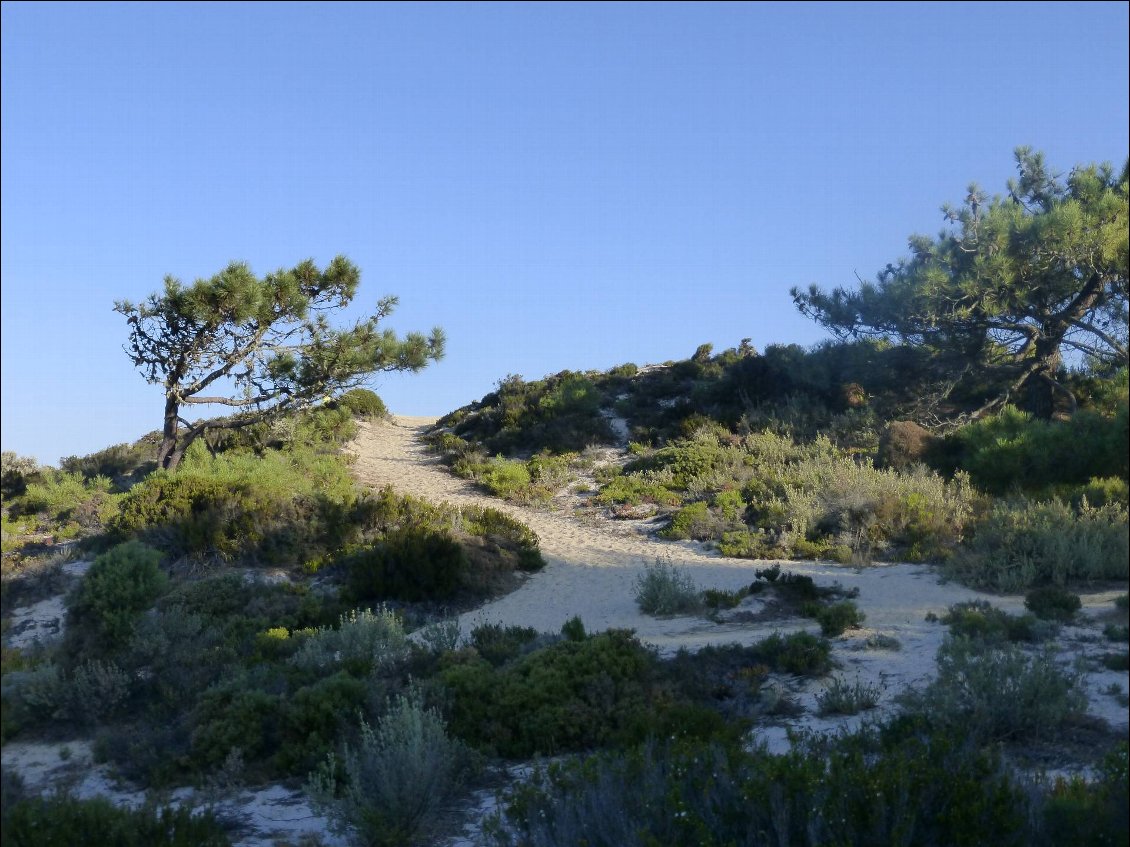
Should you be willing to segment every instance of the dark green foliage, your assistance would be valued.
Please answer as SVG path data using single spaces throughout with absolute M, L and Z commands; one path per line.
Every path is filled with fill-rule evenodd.
M 791 674 L 809 676 L 819 676 L 831 669 L 830 646 L 826 640 L 806 632 L 798 632 L 787 636 L 776 633 L 754 645 L 754 659 L 775 671 Z
M 307 448 L 283 452 L 270 450 L 261 456 L 229 453 L 213 458 L 191 456 L 176 473 L 157 472 L 126 493 L 119 516 L 110 527 L 117 538 L 140 535 L 170 553 L 224 561 L 246 559 L 271 562 L 301 559 L 317 550 L 335 547 L 358 529 L 352 514 L 355 496 L 347 468 L 336 456 L 322 456 Z
M 1104 759 L 1099 768 L 1098 778 L 1090 782 L 1079 777 L 1057 780 L 1044 802 L 1043 819 L 1048 843 L 1055 845 L 1072 845 L 1076 847 L 1126 847 L 1130 842 L 1130 815 L 1126 801 L 1128 789 L 1127 743 L 1124 739 Z
M 214 687 L 202 695 L 192 715 L 191 756 L 194 767 L 207 771 L 221 765 L 232 751 L 238 749 L 249 760 L 265 758 L 278 749 L 285 704 L 280 697 L 246 685 L 246 681 L 237 679 Z
M 511 664 L 496 669 L 483 659 L 445 668 L 440 677 L 452 696 L 451 731 L 474 745 L 493 749 L 503 756 L 526 757 L 538 752 L 548 755 L 603 746 L 622 738 L 639 723 L 641 713 L 649 710 L 650 687 L 657 661 L 653 653 L 626 631 L 613 630 L 578 641 L 563 641 L 517 659 Z
M 1130 626 L 1113 624 L 1108 624 L 1103 628 L 1104 635 L 1108 640 L 1118 642 L 1127 642 L 1130 638 Z
M 734 844 L 843 845 L 994 845 L 1026 847 L 1034 842 L 1028 824 L 1028 800 L 1025 790 L 1011 780 L 996 758 L 964 743 L 958 735 L 897 734 L 870 731 L 826 741 L 802 738 L 793 752 L 780 757 L 738 746 L 684 742 L 606 755 L 552 769 L 548 774 L 514 790 L 505 809 L 509 827 L 496 829 L 495 845 L 537 847 L 653 847 L 727 847 Z
M 961 733 L 975 743 L 984 744 L 1006 740 L 1027 740 L 1054 737 L 1064 722 L 1083 711 L 1087 699 L 1081 690 L 1078 675 L 1064 670 L 1051 652 L 1031 657 L 1012 643 L 994 643 L 962 636 L 950 636 L 938 651 L 938 676 L 923 691 L 908 691 L 899 698 L 911 712 L 923 715 L 930 725 L 942 730 Z
M 818 607 L 812 611 L 812 615 L 820 624 L 822 634 L 826 637 L 840 636 L 847 629 L 859 629 L 866 617 L 852 601 L 843 601 L 829 605 Z
M 583 622 L 579 616 L 574 616 L 564 623 L 561 630 L 562 637 L 570 641 L 575 641 L 579 642 L 585 640 L 587 634 Z
M 1095 485 L 1087 487 L 1092 480 L 1115 477 L 1125 480 L 1130 472 L 1130 433 L 1128 429 L 1128 408 L 1124 399 L 1118 413 L 1110 418 L 1088 410 L 1082 410 L 1066 421 L 1039 420 L 1008 405 L 996 415 L 986 417 L 958 429 L 936 451 L 933 464 L 948 473 L 959 469 L 967 472 L 977 487 L 997 496 L 1018 490 L 1040 494 L 1072 487 L 1091 492 L 1091 506 L 1121 499 L 1117 487 Z
M 1077 166 L 1066 179 L 1054 174 L 1040 154 L 1024 147 L 1016 149 L 1018 179 L 1008 183 L 1008 194 L 989 197 L 972 185 L 962 209 L 944 208 L 954 230 L 932 237 L 917 234 L 909 239 L 912 256 L 887 264 L 874 283 L 864 282 L 856 289 L 791 291 L 797 308 L 840 336 L 894 339 L 929 353 L 939 381 L 932 410 L 952 413 L 963 406 L 983 411 L 1019 394 L 1037 416 L 1048 420 L 1057 409 L 1073 409 L 1076 400 L 1059 376 L 1064 354 L 1075 351 L 1101 368 L 1125 368 L 1128 283 L 1127 171 L 1117 174 L 1110 165 Z
M 286 773 L 304 773 L 314 768 L 334 746 L 343 727 L 363 711 L 371 692 L 369 685 L 343 671 L 322 679 L 311 685 L 300 688 L 287 698 L 281 719 L 280 735 L 281 741 L 274 755 L 274 765 Z
M 1079 595 L 1057 586 L 1046 586 L 1030 590 L 1027 594 L 1025 600 L 1025 607 L 1039 618 L 1064 623 L 1070 622 L 1082 605 Z
M 75 592 L 68 600 L 68 608 L 74 633 L 85 632 L 95 639 L 103 650 L 112 650 L 125 644 L 133 633 L 139 616 L 166 590 L 168 579 L 159 567 L 162 557 L 159 552 L 137 541 L 130 541 L 118 545 L 98 557 Z
M 531 627 L 509 626 L 504 627 L 499 623 L 477 625 L 471 632 L 471 644 L 482 658 L 486 660 L 494 667 L 499 667 L 516 658 L 523 653 L 538 640 L 538 632 Z
M 357 601 L 392 599 L 408 601 L 449 600 L 459 590 L 467 565 L 467 559 L 462 547 L 447 533 L 405 528 L 386 535 L 382 541 L 370 548 L 356 552 L 345 559 L 347 585 L 350 596 Z
M 361 388 L 356 388 L 345 393 L 335 401 L 337 405 L 346 410 L 354 417 L 365 419 L 382 419 L 388 417 L 388 411 L 382 399 L 373 391 Z
M 1063 585 L 1076 581 L 1127 579 L 1130 552 L 1126 509 L 1111 503 L 1098 509 L 1086 506 L 1077 509 L 1058 500 L 1043 502 L 1016 500 L 996 503 L 976 521 L 962 548 L 946 565 L 950 575 L 973 587 L 1009 591 L 1048 584 Z
M 1130 670 L 1130 654 L 1124 653 L 1113 653 L 1104 655 L 1102 659 L 1102 664 L 1106 669 L 1114 671 L 1125 671 Z
M 146 806 L 136 810 L 115 806 L 105 798 L 83 800 L 63 795 L 54 795 L 49 797 L 25 799 L 6 809 L 3 821 L 3 841 L 6 847 L 74 847 L 79 844 L 88 847 L 228 847 L 231 842 L 225 829 L 210 811 L 194 813 L 190 809 Z
M 1031 615 L 1011 615 L 993 606 L 987 600 L 965 602 L 952 605 L 940 621 L 949 626 L 952 635 L 991 643 L 1010 642 L 1035 642 L 1040 634 L 1035 617 Z
M 21 457 L 13 451 L 3 451 L 0 455 L 0 492 L 6 502 L 25 493 L 28 483 L 37 479 L 41 473 L 38 463 L 33 457 Z

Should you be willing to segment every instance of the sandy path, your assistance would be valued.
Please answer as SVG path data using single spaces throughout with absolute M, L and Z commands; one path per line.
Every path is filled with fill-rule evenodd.
M 640 639 L 667 652 L 711 644 L 756 642 L 774 631 L 819 630 L 812 620 L 719 624 L 693 616 L 659 619 L 640 614 L 634 602 L 634 583 L 645 567 L 659 559 L 685 568 L 700 587 L 732 590 L 749 584 L 766 562 L 721 557 L 692 542 L 666 542 L 647 537 L 636 523 L 606 520 L 582 522 L 570 516 L 513 505 L 479 492 L 469 483 L 453 476 L 419 440 L 434 418 L 394 417 L 389 421 L 363 425 L 350 450 L 355 456 L 354 473 L 362 483 L 376 487 L 391 485 L 397 492 L 458 505 L 488 506 L 504 511 L 526 523 L 538 534 L 547 566 L 512 593 L 460 616 L 463 633 L 484 622 L 531 626 L 543 631 L 557 631 L 565 621 L 578 614 L 590 632 L 615 627 L 634 629 Z M 982 598 L 1009 612 L 1023 612 L 1023 597 L 986 595 L 940 579 L 937 569 L 920 564 L 878 564 L 862 568 L 825 563 L 787 562 L 783 568 L 812 576 L 821 585 L 839 584 L 860 590 L 855 602 L 866 615 L 866 626 L 834 640 L 835 655 L 845 676 L 882 687 L 885 703 L 905 686 L 924 683 L 935 671 L 935 655 L 948 628 L 926 620 L 927 613 L 943 614 L 953 603 Z M 1127 724 L 1126 710 L 1099 691 L 1126 674 L 1090 674 L 1091 711 L 1117 726 Z M 1121 590 L 1083 594 L 1084 611 L 1106 608 Z M 1081 649 L 1094 634 L 1068 626 L 1060 649 Z M 896 638 L 901 646 L 897 651 L 864 649 L 868 636 L 878 633 Z M 822 683 L 809 683 L 801 695 L 804 705 L 811 707 Z M 810 708 L 804 723 L 815 728 L 824 722 L 812 717 Z
M 720 557 L 691 542 L 666 542 L 649 538 L 629 522 L 582 522 L 574 518 L 509 504 L 484 494 L 449 473 L 418 439 L 433 418 L 394 417 L 390 422 L 364 424 L 350 451 L 356 456 L 354 472 L 362 483 L 376 487 L 390 485 L 398 492 L 459 505 L 479 505 L 501 509 L 528 524 L 538 534 L 547 566 L 514 592 L 461 617 L 464 633 L 479 622 L 499 622 L 555 631 L 570 617 L 578 614 L 591 632 L 619 626 L 634 629 L 640 638 L 666 651 L 709 643 L 752 642 L 777 629 L 813 628 L 813 622 L 720 625 L 697 617 L 658 619 L 640 614 L 634 603 L 634 582 L 645 566 L 660 559 L 686 568 L 700 587 L 735 589 L 753 582 L 755 569 L 767 566 L 765 562 Z M 857 603 L 867 615 L 867 629 L 840 640 L 859 642 L 876 631 L 897 637 L 905 648 L 895 653 L 883 651 L 884 680 L 896 675 L 905 683 L 928 674 L 945 628 L 925 621 L 927 612 L 942 613 L 953 603 L 982 596 L 955 584 L 940 585 L 936 571 L 924 565 L 880 565 L 862 569 L 825 563 L 791 562 L 786 568 L 813 576 L 821 584 L 839 583 L 861 591 Z M 999 605 L 1019 608 L 1018 598 L 996 598 Z

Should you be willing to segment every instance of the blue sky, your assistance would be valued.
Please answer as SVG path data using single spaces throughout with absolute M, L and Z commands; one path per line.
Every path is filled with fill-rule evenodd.
M 791 306 L 790 286 L 851 284 L 905 253 L 907 235 L 941 229 L 941 203 L 961 201 L 971 180 L 996 193 L 1014 172 L 1013 148 L 1031 144 L 1064 172 L 1077 163 L 1124 162 L 1129 151 L 1128 4 L 677 4 L 57 4 L 3 3 L 1 96 L 2 447 L 49 462 L 135 438 L 160 425 L 161 391 L 144 383 L 121 349 L 127 330 L 112 304 L 156 291 L 166 273 L 191 281 L 243 259 L 259 273 L 344 253 L 364 272 L 354 316 L 390 292 L 402 300 L 388 324 L 400 332 L 442 325 L 449 335 L 448 357 L 421 375 L 385 375 L 375 385 L 394 412 L 438 415 L 479 397 L 510 372 L 533 379 L 558 371 L 687 358 L 699 344 L 815 343 L 825 335 Z

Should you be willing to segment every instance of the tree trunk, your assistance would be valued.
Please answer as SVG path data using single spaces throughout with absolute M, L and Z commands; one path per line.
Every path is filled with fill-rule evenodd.
M 173 397 L 166 397 L 161 445 L 157 457 L 158 467 L 169 470 L 175 469 L 183 453 L 183 448 L 178 451 L 179 421 L 179 404 Z

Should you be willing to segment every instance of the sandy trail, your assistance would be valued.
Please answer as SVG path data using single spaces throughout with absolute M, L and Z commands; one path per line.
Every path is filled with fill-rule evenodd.
M 744 624 L 721 625 L 696 617 L 658 619 L 640 614 L 634 602 L 634 583 L 645 567 L 658 559 L 686 568 L 699 586 L 732 590 L 749 584 L 766 562 L 725 558 L 704 550 L 695 542 L 666 542 L 647 537 L 635 524 L 611 521 L 583 522 L 572 517 L 509 504 L 484 494 L 449 473 L 419 440 L 433 418 L 394 417 L 391 421 L 365 424 L 350 450 L 356 457 L 354 472 L 362 483 L 376 487 L 390 485 L 397 492 L 458 505 L 491 506 L 527 523 L 538 535 L 547 566 L 514 592 L 460 617 L 464 633 L 480 622 L 498 622 L 555 631 L 568 619 L 578 614 L 590 632 L 618 626 L 634 629 L 640 638 L 665 652 L 712 643 L 754 642 L 774 630 L 813 627 L 812 621 L 776 622 L 771 626 Z M 930 671 L 945 628 L 924 621 L 928 612 L 943 613 L 951 604 L 981 596 L 956 584 L 940 584 L 936 571 L 924 565 L 878 565 L 862 569 L 825 563 L 789 562 L 786 568 L 813 576 L 819 584 L 841 583 L 845 588 L 859 588 L 858 606 L 867 614 L 867 627 L 840 641 L 861 641 L 877 631 L 899 638 L 903 650 L 882 652 L 883 678 L 897 677 L 904 683 L 918 680 Z M 1018 598 L 996 598 L 1001 606 L 1019 606 Z
M 571 617 L 579 615 L 589 632 L 615 627 L 634 629 L 638 637 L 665 653 L 712 644 L 755 642 L 776 631 L 819 628 L 810 620 L 720 624 L 695 616 L 658 619 L 640 614 L 634 602 L 634 584 L 646 566 L 660 560 L 685 568 L 700 588 L 736 589 L 748 585 L 766 562 L 722 557 L 693 542 L 668 542 L 648 537 L 639 523 L 607 520 L 582 522 L 572 516 L 513 505 L 489 496 L 450 474 L 420 440 L 435 418 L 395 416 L 388 421 L 363 424 L 349 451 L 355 456 L 354 473 L 361 483 L 456 505 L 490 506 L 525 522 L 538 534 L 547 566 L 515 591 L 459 617 L 464 635 L 481 622 L 494 622 L 556 632 Z M 878 686 L 884 691 L 882 707 L 891 708 L 891 697 L 906 686 L 925 683 L 935 673 L 935 656 L 948 628 L 925 619 L 932 612 L 941 617 L 952 604 L 982 598 L 1011 613 L 1024 612 L 1022 596 L 987 595 L 941 579 L 936 568 L 919 564 L 877 564 L 862 568 L 827 563 L 786 562 L 782 568 L 812 576 L 818 584 L 858 588 L 857 604 L 866 615 L 866 626 L 833 640 L 834 654 L 847 678 Z M 1116 727 L 1127 725 L 1127 711 L 1102 691 L 1116 681 L 1125 684 L 1125 674 L 1097 673 L 1087 675 L 1092 711 Z M 1094 629 L 1065 626 L 1058 643 L 1067 662 L 1080 652 L 1094 652 Z M 822 682 L 804 684 L 798 695 L 809 712 L 802 721 L 810 728 L 844 726 L 844 718 L 823 721 L 812 714 Z M 1083 594 L 1084 613 L 1107 608 L 1121 589 Z M 865 649 L 869 635 L 884 634 L 899 640 L 899 650 Z

